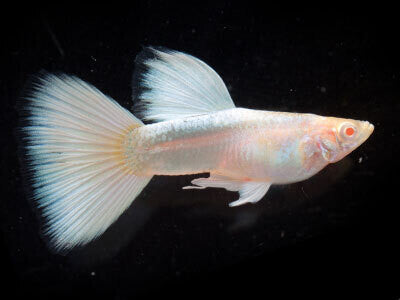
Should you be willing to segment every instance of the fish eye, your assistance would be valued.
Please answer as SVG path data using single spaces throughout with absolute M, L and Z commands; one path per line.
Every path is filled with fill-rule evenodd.
M 348 136 L 352 136 L 354 134 L 355 130 L 351 127 L 347 127 L 345 130 L 345 134 Z
M 349 138 L 353 137 L 356 133 L 356 128 L 350 123 L 345 123 L 341 125 L 340 130 L 340 135 L 345 138 Z

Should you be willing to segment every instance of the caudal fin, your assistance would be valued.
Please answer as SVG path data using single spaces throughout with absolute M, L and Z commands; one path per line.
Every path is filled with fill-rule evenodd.
M 22 129 L 28 165 L 28 171 L 31 177 L 34 191 L 33 198 L 45 219 L 45 233 L 56 250 L 67 250 L 75 246 L 88 243 L 103 233 L 129 206 L 147 184 L 152 177 L 136 177 L 126 164 L 123 143 L 126 133 L 144 124 L 112 99 L 106 96 L 94 87 L 73 76 L 44 74 L 37 79 L 24 107 L 26 125 Z

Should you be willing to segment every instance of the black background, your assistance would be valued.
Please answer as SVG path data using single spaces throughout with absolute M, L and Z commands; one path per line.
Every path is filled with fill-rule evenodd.
M 118 9 L 85 7 L 42 9 L 25 7 L 16 13 L 3 11 L 0 90 L 1 108 L 1 239 L 3 284 L 15 297 L 36 295 L 43 298 L 92 297 L 108 299 L 123 299 L 138 296 L 187 297 L 239 296 L 243 298 L 299 298 L 312 295 L 320 298 L 359 299 L 371 296 L 375 299 L 400 299 L 399 266 L 399 197 L 396 193 L 400 107 L 399 22 L 394 9 L 351 9 L 347 7 L 293 10 L 258 7 L 245 3 L 238 6 L 227 3 L 203 3 L 182 5 L 153 1 Z M 195 55 L 213 67 L 223 78 L 237 106 L 258 109 L 310 113 L 367 120 L 375 125 L 375 131 L 368 141 L 342 161 L 327 168 L 307 181 L 290 185 L 273 187 L 259 204 L 233 208 L 226 205 L 237 196 L 224 190 L 184 191 L 180 189 L 194 177 L 156 177 L 121 218 L 98 240 L 65 256 L 50 252 L 40 234 L 39 223 L 27 200 L 14 133 L 19 121 L 15 105 L 29 77 L 43 69 L 73 74 L 91 83 L 126 107 L 131 109 L 131 81 L 135 56 L 146 45 L 169 47 Z

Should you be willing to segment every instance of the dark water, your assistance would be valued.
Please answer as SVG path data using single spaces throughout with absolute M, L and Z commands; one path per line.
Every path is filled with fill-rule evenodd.
M 108 299 L 123 299 L 138 296 L 210 297 L 215 296 L 232 296 L 273 298 L 289 294 L 297 298 L 304 294 L 356 299 L 372 295 L 377 299 L 396 299 L 400 298 L 399 266 L 399 197 L 397 193 L 400 103 L 400 78 L 398 36 L 399 20 L 389 11 L 350 12 L 336 11 L 266 11 L 261 8 L 220 4 L 209 6 L 176 6 L 150 2 L 126 10 L 97 13 L 88 9 L 78 17 L 72 11 L 54 12 L 34 9 L 12 14 L 4 20 L 0 86 L 1 90 L 1 158 L 2 194 L 0 211 L 3 273 L 7 279 L 1 283 L 17 296 L 40 296 L 44 298 L 65 298 L 78 295 Z M 310 113 L 367 120 L 375 124 L 375 131 L 368 141 L 342 161 L 329 167 L 305 182 L 284 186 L 274 186 L 259 204 L 232 208 L 227 205 L 238 195 L 218 189 L 181 191 L 181 187 L 188 184 L 193 177 L 155 177 L 122 217 L 98 240 L 65 256 L 50 252 L 40 234 L 39 223 L 27 200 L 13 134 L 18 122 L 15 104 L 29 76 L 41 70 L 67 72 L 88 81 L 126 107 L 132 107 L 130 83 L 136 54 L 146 45 L 164 46 L 193 54 L 211 65 L 225 81 L 237 106 L 259 109 Z

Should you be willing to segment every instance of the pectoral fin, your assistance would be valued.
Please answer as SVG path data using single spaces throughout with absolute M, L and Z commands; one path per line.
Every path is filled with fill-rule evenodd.
M 209 187 L 220 188 L 224 188 L 229 191 L 235 191 L 239 192 L 240 196 L 238 200 L 234 201 L 229 204 L 230 207 L 239 206 L 248 203 L 255 203 L 262 199 L 267 192 L 272 183 L 268 182 L 241 181 L 236 179 L 231 178 L 213 174 L 211 174 L 209 178 L 198 178 L 191 181 L 194 186 L 186 186 L 182 189 L 203 189 Z

